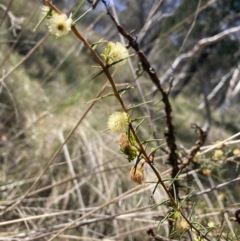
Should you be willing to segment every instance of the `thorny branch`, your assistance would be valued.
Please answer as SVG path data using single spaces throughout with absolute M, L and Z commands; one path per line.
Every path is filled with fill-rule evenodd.
M 126 112 L 126 108 L 117 90 L 113 80 L 107 66 L 103 63 L 98 55 L 83 36 L 80 33 L 76 28 L 75 25 L 72 25 L 71 29 L 78 39 L 80 39 L 89 50 L 102 68 L 106 75 L 113 89 L 115 97 L 117 98 L 124 112 Z M 139 146 L 140 151 L 144 157 L 145 161 L 149 164 L 164 189 L 168 195 L 172 205 L 177 208 L 177 205 L 174 198 L 174 193 L 173 189 L 169 190 L 165 185 L 159 173 L 155 167 L 150 160 L 143 147 L 138 137 L 135 133 L 135 131 L 133 127 L 130 122 L 129 128 L 135 137 L 137 142 Z M 164 96 L 165 101 L 168 103 L 167 110 L 168 108 L 168 117 L 169 121 L 169 126 L 173 133 L 173 126 L 171 123 L 171 106 L 168 99 L 168 95 L 162 88 L 160 84 L 158 84 L 159 87 Z M 149 63 L 142 52 L 143 60 L 145 60 L 149 74 L 151 74 L 152 70 L 152 78 L 156 77 L 155 78 L 156 83 L 160 83 L 154 71 L 151 67 Z M 172 155 L 177 157 L 176 150 L 175 138 L 173 134 L 173 140 L 168 137 L 169 142 L 170 150 L 174 155 Z M 76 223 L 79 219 L 77 219 L 61 230 L 57 234 L 53 236 L 50 240 L 52 240 Z M 57 13 L 61 14 L 60 10 L 48 0 L 45 0 L 45 3 L 50 7 Z M 199 233 L 199 235 L 208 239 L 205 235 L 201 235 L 200 231 L 191 224 L 182 212 L 181 213 L 185 220 L 187 220 L 190 226 Z M 41 177 L 45 171 L 44 171 L 38 179 L 30 188 L 28 191 L 29 192 L 36 184 Z M 80 219 L 82 219 L 91 214 L 91 211 L 85 215 L 83 215 Z M 176 162 L 174 166 L 178 168 L 177 162 L 177 158 L 175 158 Z M 49 163 L 52 163 L 55 158 L 56 154 Z M 27 196 L 26 193 L 23 198 Z M 169 156 L 171 157 L 171 152 Z M 177 187 L 176 181 L 175 184 Z M 137 42 L 136 45 L 138 47 Z M 178 172 L 177 170 L 176 176 Z M 21 200 L 18 202 L 21 202 L 22 198 Z M 108 204 L 104 204 L 104 206 Z
M 195 131 L 198 135 L 199 137 L 195 144 L 190 150 L 187 156 L 183 158 L 182 157 L 182 162 L 179 166 L 179 169 L 182 170 L 186 167 L 192 162 L 194 157 L 195 157 L 196 153 L 198 152 L 205 142 L 207 136 L 207 132 L 203 131 L 197 124 L 192 124 L 192 128 L 196 130 Z
M 174 181 L 171 187 L 167 190 L 171 203 L 173 200 L 171 199 L 178 200 L 179 198 L 179 193 L 178 189 L 179 185 L 177 177 L 182 169 L 181 169 L 178 161 L 179 157 L 177 153 L 177 148 L 174 130 L 174 126 L 172 123 L 172 108 L 169 99 L 169 92 L 164 90 L 158 77 L 154 69 L 149 62 L 145 55 L 140 49 L 136 38 L 134 38 L 124 30 L 122 26 L 117 23 L 110 10 L 110 9 L 105 0 L 102 1 L 106 8 L 108 14 L 116 26 L 119 33 L 125 37 L 128 41 L 128 47 L 132 47 L 135 51 L 138 56 L 142 66 L 143 70 L 146 71 L 152 81 L 160 92 L 162 96 L 162 101 L 164 104 L 164 108 L 166 116 L 166 126 L 164 135 L 165 135 L 167 145 L 170 151 L 168 158 L 168 162 L 172 167 L 172 171 L 171 176 Z M 204 132 L 197 125 L 196 128 L 201 133 L 200 136 L 201 141 L 196 144 L 195 148 L 190 152 L 189 161 L 193 158 L 204 142 L 205 141 Z M 199 235 L 207 240 L 209 240 L 206 235 L 202 235 L 196 227 L 192 225 L 182 212 L 181 213 L 184 218 L 189 224 L 197 233 Z M 170 228 L 173 224 L 170 220 L 169 224 Z M 154 166 L 148 163 L 154 171 Z M 173 203 L 176 208 L 176 204 L 175 201 Z
M 176 143 L 174 130 L 174 126 L 172 123 L 172 118 L 171 114 L 172 112 L 172 108 L 169 100 L 168 93 L 163 89 L 160 81 L 153 67 L 152 67 L 144 53 L 140 50 L 138 43 L 136 38 L 134 38 L 124 30 L 122 26 L 117 23 L 110 10 L 110 9 L 105 0 L 102 0 L 107 10 L 107 12 L 110 17 L 116 26 L 120 34 L 124 36 L 128 41 L 129 47 L 132 47 L 136 52 L 139 58 L 142 65 L 143 70 L 147 72 L 150 78 L 160 92 L 162 96 L 162 102 L 164 103 L 165 107 L 164 106 L 166 117 L 166 127 L 165 132 L 164 134 L 166 139 L 167 145 L 170 151 L 168 159 L 168 163 L 172 166 L 172 178 L 175 178 L 178 174 L 180 170 L 179 168 L 178 161 L 177 147 Z M 177 196 L 176 199 L 178 196 L 178 182 L 176 179 L 175 184 L 175 188 Z M 174 190 L 170 190 L 172 196 L 174 197 L 175 195 L 173 191 Z

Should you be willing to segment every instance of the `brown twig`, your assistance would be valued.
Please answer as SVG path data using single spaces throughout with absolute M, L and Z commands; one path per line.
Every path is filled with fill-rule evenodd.
M 182 170 L 188 166 L 193 160 L 193 159 L 197 153 L 203 145 L 205 142 L 207 136 L 207 132 L 203 131 L 196 123 L 192 124 L 192 128 L 195 129 L 195 132 L 198 133 L 199 138 L 198 139 L 195 143 L 195 145 L 191 148 L 189 153 L 186 157 L 182 158 L 182 162 L 179 166 L 179 169 Z
M 143 52 L 140 49 L 136 39 L 126 32 L 121 25 L 119 25 L 111 13 L 110 9 L 105 0 L 101 0 L 107 9 L 107 13 L 110 17 L 116 26 L 118 30 L 118 32 L 122 35 L 127 39 L 129 43 L 129 47 L 133 48 L 137 54 L 142 65 L 143 70 L 147 72 L 150 78 L 160 92 L 162 96 L 162 101 L 164 104 L 164 108 L 166 116 L 166 129 L 164 134 L 166 139 L 167 145 L 170 151 L 168 158 L 168 162 L 172 167 L 172 173 L 171 175 L 174 180 L 174 184 L 170 190 L 166 188 L 166 187 L 158 173 L 153 164 L 149 159 L 149 157 L 147 157 L 146 161 L 152 169 L 158 178 L 160 183 L 166 192 L 169 198 L 169 200 L 172 206 L 178 209 L 179 208 L 174 199 L 178 199 L 178 185 L 179 187 L 178 181 L 176 178 L 182 170 L 179 167 L 176 141 L 175 136 L 174 130 L 174 126 L 172 123 L 172 118 L 171 114 L 172 112 L 172 108 L 169 99 L 168 92 L 163 89 L 160 81 L 154 69 Z M 187 221 L 191 228 L 196 231 L 198 235 L 207 240 L 209 240 L 207 236 L 202 234 L 184 215 L 181 210 L 179 210 L 183 218 Z M 145 157 L 144 152 L 143 155 Z
M 150 78 L 160 92 L 162 96 L 162 103 L 163 101 L 165 107 L 164 108 L 166 116 L 166 127 L 165 132 L 164 134 L 166 139 L 167 145 L 170 151 L 168 158 L 168 162 L 172 167 L 172 178 L 174 178 L 179 174 L 180 168 L 179 170 L 178 159 L 177 148 L 174 131 L 174 126 L 172 123 L 172 118 L 171 114 L 172 112 L 172 108 L 169 100 L 168 93 L 163 89 L 160 81 L 154 69 L 151 65 L 144 53 L 141 51 L 137 42 L 136 38 L 134 38 L 124 30 L 122 26 L 118 24 L 114 17 L 113 16 L 105 0 L 102 0 L 107 10 L 107 13 L 110 17 L 116 26 L 118 30 L 119 33 L 125 37 L 128 41 L 129 47 L 132 47 L 136 52 L 142 65 L 143 70 L 147 72 Z M 178 196 L 178 182 L 179 181 L 175 180 L 175 188 L 177 196 Z M 171 194 L 174 198 L 175 195 L 173 190 L 171 190 Z

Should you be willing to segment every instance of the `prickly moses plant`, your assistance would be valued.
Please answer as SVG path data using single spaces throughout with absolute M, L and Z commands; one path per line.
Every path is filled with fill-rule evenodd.
M 83 14 L 79 16 L 84 0 L 70 14 L 65 13 L 50 1 L 45 0 L 42 8 L 41 19 L 34 29 L 36 34 L 40 25 L 46 25 L 46 30 L 53 36 L 52 40 L 57 42 L 68 35 L 73 34 L 76 42 L 82 43 L 89 56 L 98 64 L 92 68 L 99 72 L 90 80 L 95 82 L 97 77 L 104 76 L 106 82 L 103 89 L 95 98 L 88 101 L 89 107 L 84 116 L 88 114 L 94 105 L 100 104 L 103 99 L 109 103 L 117 102 L 118 106 L 109 117 L 105 118 L 105 129 L 102 134 L 108 132 L 115 136 L 116 144 L 119 148 L 118 152 L 124 157 L 128 166 L 128 173 L 124 173 L 126 179 L 131 180 L 136 189 L 127 190 L 125 195 L 137 192 L 140 187 L 151 188 L 151 195 L 146 203 L 148 211 L 161 207 L 162 212 L 151 219 L 153 226 L 149 227 L 144 230 L 151 240 L 238 240 L 240 235 L 239 228 L 240 219 L 239 214 L 239 207 L 230 205 L 230 196 L 223 191 L 218 193 L 218 189 L 228 186 L 232 183 L 239 182 L 239 177 L 225 181 L 226 170 L 228 163 L 232 163 L 237 170 L 239 163 L 240 150 L 236 145 L 237 141 L 231 140 L 240 136 L 240 132 L 226 140 L 218 141 L 211 145 L 204 147 L 209 132 L 194 123 L 188 132 L 193 130 L 196 134 L 196 141 L 189 150 L 180 147 L 177 137 L 177 131 L 172 117 L 174 112 L 170 100 L 170 95 L 174 77 L 170 78 L 168 87 L 163 85 L 155 69 L 139 46 L 137 37 L 132 33 L 128 33 L 121 25 L 106 1 L 90 1 L 91 7 Z M 122 42 L 114 42 L 109 39 L 100 39 L 95 42 L 89 42 L 82 32 L 78 25 L 86 16 L 92 14 L 99 2 L 101 2 L 109 17 L 109 21 L 113 23 L 121 37 Z M 133 96 L 133 89 L 141 76 L 145 76 L 150 84 L 155 86 L 157 94 L 161 103 L 161 113 L 158 117 L 162 117 L 160 121 L 153 124 L 153 115 L 148 106 L 156 100 L 139 102 L 130 106 L 126 97 Z M 80 216 L 73 220 L 69 220 L 65 225 L 60 226 L 48 233 L 50 240 L 57 239 L 69 230 L 81 226 L 87 226 L 96 222 L 88 217 L 98 218 L 93 215 L 98 211 L 120 200 L 121 195 L 103 204 L 82 212 Z M 67 136 L 42 172 L 23 196 L 4 209 L 3 214 L 20 204 L 39 183 L 49 167 L 53 164 L 66 143 L 70 140 L 82 120 L 80 120 Z M 137 70 L 132 84 L 118 83 L 115 78 L 119 70 L 124 69 L 130 62 Z M 200 175 L 211 184 L 211 188 L 205 189 L 198 177 Z M 154 203 L 154 196 L 160 192 L 162 196 L 162 202 Z M 141 115 L 140 107 L 146 107 L 148 115 Z M 198 197 L 203 195 L 207 205 L 202 202 L 198 202 Z M 215 201 L 210 200 L 206 193 L 213 193 Z M 112 89 L 108 94 L 102 94 L 107 87 Z M 104 216 L 97 223 L 103 222 L 108 218 Z M 214 202 L 218 203 L 218 209 L 214 209 Z M 84 234 L 89 233 L 85 227 Z M 216 180 L 222 183 L 215 185 Z M 196 192 L 196 186 L 200 191 Z

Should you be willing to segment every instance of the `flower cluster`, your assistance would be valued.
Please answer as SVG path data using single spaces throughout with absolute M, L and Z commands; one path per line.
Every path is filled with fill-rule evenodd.
M 233 152 L 233 154 L 235 157 L 240 155 L 240 150 L 238 149 L 234 149 Z
M 63 14 L 54 14 L 50 19 L 48 24 L 49 32 L 57 37 L 60 37 L 66 35 L 71 30 L 71 26 L 73 22 L 72 19 L 67 17 L 67 15 Z
M 120 138 L 119 139 L 119 147 L 122 152 L 126 155 L 129 161 L 133 161 L 139 154 L 139 152 L 137 148 L 137 143 L 134 137 L 131 133 L 131 131 L 128 131 L 129 125 L 131 121 L 130 117 L 129 116 L 126 112 L 116 112 L 111 115 L 110 116 L 108 120 L 108 127 L 112 132 L 116 133 L 121 134 Z M 131 168 L 130 173 L 130 177 L 135 183 L 140 184 L 141 184 L 144 179 L 144 174 L 143 169 L 144 163 L 140 164 L 142 165 L 135 166 Z
M 176 231 L 179 232 L 184 232 L 188 230 L 189 230 L 190 227 L 188 222 L 183 218 L 179 218 L 181 219 L 177 220 L 176 225 Z
M 68 18 L 66 14 L 60 14 L 56 13 L 48 7 L 44 6 L 43 5 L 42 11 L 43 15 L 44 15 L 47 17 L 48 21 L 47 25 L 48 25 L 49 32 L 57 37 L 60 37 L 68 34 L 71 29 L 71 27 L 73 23 L 71 16 Z
M 130 122 L 128 114 L 125 112 L 115 112 L 109 117 L 108 122 L 108 128 L 112 131 L 116 133 L 126 133 L 128 129 L 129 124 Z
M 114 43 L 112 42 L 108 42 L 105 48 L 103 56 L 105 60 L 107 65 L 110 65 L 114 63 L 114 66 L 120 66 L 126 63 L 127 59 L 129 56 L 128 50 L 127 50 L 125 46 L 118 42 Z
M 222 150 L 215 150 L 214 155 L 213 154 L 212 159 L 217 161 L 221 159 L 223 157 L 224 153 Z

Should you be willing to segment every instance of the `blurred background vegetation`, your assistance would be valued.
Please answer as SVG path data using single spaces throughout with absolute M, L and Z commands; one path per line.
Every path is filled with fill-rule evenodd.
M 107 128 L 107 119 L 110 114 L 121 109 L 113 98 L 104 98 L 96 103 L 84 119 L 84 114 L 90 104 L 86 102 L 95 98 L 107 79 L 103 74 L 93 79 L 99 71 L 97 64 L 86 48 L 72 33 L 57 39 L 49 34 L 45 22 L 33 33 L 34 28 L 41 17 L 42 1 L 32 0 L 1 0 L 0 7 L 0 158 L 1 165 L 0 190 L 0 207 L 2 212 L 21 197 L 39 176 L 72 129 L 82 117 L 83 120 L 36 187 L 18 206 L 1 215 L 0 230 L 0 240 L 48 240 L 51 233 L 105 203 L 111 202 L 97 211 L 60 236 L 57 240 L 151 240 L 146 231 L 149 226 L 154 228 L 159 235 L 165 236 L 168 231 L 167 222 L 160 225 L 156 218 L 166 215 L 166 207 L 158 206 L 150 209 L 149 205 L 161 203 L 167 197 L 159 186 L 149 204 L 150 197 L 155 185 L 151 181 L 138 186 L 131 181 L 128 174 L 132 166 L 118 150 L 117 137 L 109 132 L 100 132 Z M 166 90 L 171 80 L 173 85 L 170 95 L 178 148 L 180 155 L 192 147 L 197 139 L 197 135 L 191 127 L 192 122 L 209 130 L 206 146 L 221 141 L 239 132 L 240 124 L 239 116 L 240 86 L 239 80 L 240 6 L 239 0 L 142 0 L 137 1 L 117 0 L 108 2 L 115 16 L 126 31 L 137 37 L 140 46 L 153 66 Z M 135 79 L 141 68 L 135 55 L 127 64 L 119 68 L 114 77 L 116 84 L 131 84 L 134 88 L 122 97 L 129 107 L 147 101 L 152 101 L 131 112 L 131 116 L 135 117 L 151 115 L 149 119 L 144 122 L 139 131 L 143 140 L 153 138 L 154 131 L 158 132 L 157 137 L 164 140 L 165 119 L 161 97 L 145 73 Z M 224 145 L 217 148 L 223 152 L 218 156 L 215 149 L 200 156 L 192 170 L 201 170 L 190 177 L 187 184 L 193 193 L 231 180 L 239 176 L 237 152 L 239 145 L 236 139 L 235 144 Z M 239 181 L 218 191 L 196 197 L 190 202 L 196 206 L 196 216 L 205 226 L 212 220 L 219 229 L 222 219 L 222 210 L 228 210 L 230 216 L 234 214 L 234 208 L 239 207 Z M 91 44 L 102 39 L 125 43 L 107 14 L 104 5 L 99 1 L 97 7 L 89 13 L 77 24 L 77 28 Z M 53 3 L 64 12 L 70 14 L 80 2 L 75 0 L 54 0 Z M 156 164 L 165 177 L 169 172 L 165 154 L 158 151 L 156 155 Z M 92 6 L 87 0 L 80 12 L 79 16 Z M 155 176 L 147 168 L 145 180 L 150 180 Z M 210 167 L 211 175 L 200 171 Z M 103 47 L 99 46 L 97 52 L 102 53 Z M 110 87 L 105 90 L 104 94 L 111 92 Z M 207 38 L 215 36 L 215 40 Z

